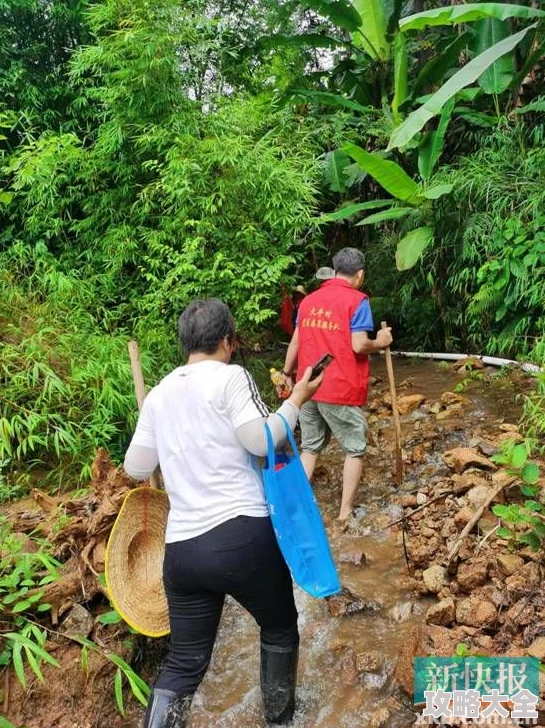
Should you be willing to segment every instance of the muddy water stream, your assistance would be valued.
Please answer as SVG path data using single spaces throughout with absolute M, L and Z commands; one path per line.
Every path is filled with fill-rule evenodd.
M 412 594 L 407 587 L 407 574 L 400 529 L 385 527 L 401 515 L 401 509 L 390 500 L 396 491 L 392 478 L 392 418 L 379 419 L 371 415 L 368 452 L 365 457 L 364 478 L 357 497 L 356 526 L 344 534 L 330 533 L 331 543 L 343 584 L 359 596 L 380 603 L 380 609 L 350 616 L 332 617 L 325 601 L 313 599 L 296 588 L 301 643 L 298 682 L 298 707 L 293 726 L 299 728 L 344 726 L 355 727 L 372 725 L 374 714 L 394 696 L 400 697 L 391 679 L 394 663 L 408 630 L 422 619 L 429 602 Z M 264 725 L 259 694 L 259 633 L 254 621 L 233 600 L 227 600 L 210 668 L 196 696 L 189 724 L 190 728 L 260 728 Z M 464 392 L 471 399 L 459 418 L 434 423 L 436 438 L 423 463 L 408 468 L 403 485 L 404 490 L 415 490 L 419 483 L 440 476 L 445 469 L 439 452 L 459 444 L 467 444 L 476 428 L 506 419 L 514 421 L 520 406 L 515 402 L 516 388 L 505 377 L 495 376 L 492 382 L 472 381 Z M 435 402 L 443 392 L 453 389 L 465 376 L 435 362 L 393 360 L 399 394 L 423 393 L 429 403 Z M 326 522 L 335 517 L 339 508 L 343 455 L 333 442 L 322 457 L 316 472 L 314 487 Z M 403 438 L 408 447 L 419 430 L 418 421 L 430 415 L 418 410 L 402 418 Z M 354 656 L 375 651 L 381 654 L 377 671 L 358 674 L 354 670 Z M 371 388 L 370 401 L 385 394 L 388 387 L 383 359 L 375 359 L 372 374 L 380 379 Z M 406 709 L 399 705 L 385 726 L 403 728 L 413 723 L 414 716 L 405 698 Z M 368 564 L 340 563 L 342 554 L 362 551 L 367 556 Z

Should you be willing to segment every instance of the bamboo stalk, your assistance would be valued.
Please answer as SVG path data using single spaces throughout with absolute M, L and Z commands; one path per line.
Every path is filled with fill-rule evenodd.
M 135 340 L 128 341 L 128 347 L 135 390 L 136 397 L 139 411 L 141 410 L 146 395 L 146 391 L 140 359 L 138 344 Z M 149 479 L 151 487 L 160 488 L 160 482 L 157 473 L 153 472 Z
M 391 398 L 392 404 L 392 411 L 395 428 L 395 464 L 394 475 L 397 486 L 401 485 L 403 478 L 403 466 L 401 442 L 401 428 L 397 403 L 397 398 L 393 368 L 391 351 L 389 346 L 385 348 L 385 358 Z M 381 325 L 382 329 L 387 328 L 387 323 L 382 320 Z

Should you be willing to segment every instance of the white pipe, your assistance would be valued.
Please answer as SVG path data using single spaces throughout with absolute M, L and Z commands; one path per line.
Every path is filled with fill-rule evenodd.
M 438 360 L 445 360 L 456 361 L 470 358 L 475 359 L 480 359 L 485 365 L 501 367 L 502 366 L 512 366 L 520 368 L 525 372 L 536 373 L 544 372 L 542 368 L 534 364 L 527 362 L 520 362 L 508 359 L 479 355 L 474 355 L 450 353 L 407 352 L 392 351 L 393 355 L 411 358 L 422 358 Z

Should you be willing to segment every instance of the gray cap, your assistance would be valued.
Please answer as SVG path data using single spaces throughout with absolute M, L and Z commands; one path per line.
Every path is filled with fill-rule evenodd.
M 327 280 L 332 278 L 336 275 L 333 269 L 329 267 L 322 267 L 317 270 L 315 275 L 316 279 L 321 280 Z

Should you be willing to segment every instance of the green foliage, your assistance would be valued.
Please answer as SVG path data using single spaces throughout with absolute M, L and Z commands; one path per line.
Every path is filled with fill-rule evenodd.
M 0 593 L 0 610 L 15 614 L 19 614 L 31 610 L 39 612 L 47 611 L 51 606 L 46 603 L 41 602 L 43 595 L 43 587 L 59 578 L 58 569 L 61 565 L 51 555 L 51 546 L 47 542 L 36 539 L 31 540 L 34 551 L 28 552 L 20 535 L 13 534 L 9 525 L 6 520 L 0 520 Z
M 526 437 L 534 449 L 542 455 L 545 451 L 545 373 L 542 373 L 536 376 L 536 385 L 533 391 L 524 398 L 524 403 L 523 414 L 521 420 L 521 426 Z M 537 360 L 544 363 L 545 359 L 542 358 Z
M 114 676 L 114 696 L 117 707 L 121 715 L 125 717 L 125 710 L 123 696 L 123 689 L 124 681 L 127 682 L 133 695 L 142 705 L 146 706 L 151 690 L 147 684 L 133 669 L 125 660 L 115 653 L 104 650 L 95 642 L 86 638 L 79 638 L 75 640 L 80 643 L 82 647 L 82 666 L 84 670 L 88 671 L 88 654 L 90 650 L 98 653 L 107 658 L 116 668 Z
M 84 282 L 59 272 L 48 256 L 34 255 L 36 267 L 23 289 L 12 277 L 4 278 L 6 295 L 0 304 L 0 318 L 5 337 L 0 352 L 0 379 L 2 386 L 2 415 L 0 419 L 0 458 L 6 463 L 5 472 L 19 478 L 21 486 L 29 482 L 29 472 L 24 472 L 22 464 L 31 460 L 36 468 L 49 467 L 58 481 L 65 470 L 77 471 L 82 479 L 88 479 L 90 463 L 97 446 L 109 446 L 114 455 L 120 452 L 134 422 L 135 407 L 132 380 L 126 349 L 126 337 L 116 334 L 104 335 L 85 311 L 85 297 L 90 293 Z M 21 247 L 27 265 L 32 265 L 33 251 Z M 16 470 L 23 470 L 19 476 L 14 475 Z
M 446 103 L 462 90 L 478 79 L 481 75 L 501 58 L 512 51 L 524 38 L 529 31 L 536 27 L 533 25 L 499 41 L 489 48 L 478 55 L 457 72 L 419 108 L 411 113 L 393 132 L 388 146 L 389 150 L 406 146 L 421 130 L 428 121 L 441 112 Z
M 528 450 L 526 444 L 515 444 L 511 442 L 507 442 L 501 451 L 492 458 L 494 462 L 504 466 L 510 474 L 517 476 L 521 482 L 521 492 L 527 498 L 523 504 L 513 503 L 506 505 L 499 504 L 492 507 L 493 513 L 510 525 L 499 528 L 496 533 L 500 537 L 509 539 L 513 543 L 522 543 L 537 551 L 545 542 L 545 504 L 542 491 L 538 484 L 540 469 L 536 462 L 528 461 Z

